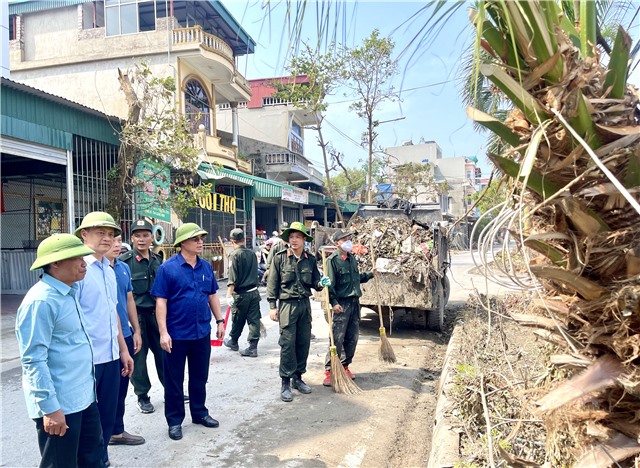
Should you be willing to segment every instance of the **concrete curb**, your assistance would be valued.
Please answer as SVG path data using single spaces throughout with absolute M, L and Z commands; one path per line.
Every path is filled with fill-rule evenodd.
M 428 461 L 427 468 L 449 468 L 454 466 L 459 460 L 460 441 L 459 432 L 453 428 L 451 413 L 454 407 L 453 403 L 447 397 L 454 384 L 452 368 L 455 364 L 454 359 L 461 351 L 463 329 L 461 325 L 457 325 L 453 331 L 447 349 L 437 390 L 438 397 L 434 417 L 434 428 L 432 434 L 431 450 Z

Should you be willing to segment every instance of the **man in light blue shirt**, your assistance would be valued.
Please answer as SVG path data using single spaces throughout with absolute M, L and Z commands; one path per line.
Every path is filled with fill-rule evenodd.
M 41 458 L 40 467 L 103 467 L 104 447 L 96 399 L 92 348 L 79 303 L 76 298 L 77 282 L 85 278 L 86 266 L 83 256 L 94 252 L 71 234 L 55 234 L 42 242 L 38 248 L 36 260 L 31 267 L 31 271 L 43 267 L 44 273 L 40 281 L 30 289 L 18 309 L 16 321 L 16 334 L 20 350 L 25 398 L 28 414 L 35 421 Z
M 109 214 L 102 212 L 93 212 L 86 215 L 75 232 L 76 236 L 82 239 L 84 245 L 96 252 L 83 258 L 87 264 L 87 272 L 85 278 L 79 285 L 78 299 L 83 311 L 88 334 L 92 341 L 96 381 L 97 400 L 105 446 L 103 462 L 109 464 L 107 446 L 113 433 L 116 417 L 119 390 L 120 376 L 130 376 L 133 370 L 133 360 L 127 348 L 117 311 L 117 286 L 115 274 L 106 255 L 112 247 L 115 235 L 120 235 L 121 231 Z M 123 367 L 120 371 L 120 361 Z

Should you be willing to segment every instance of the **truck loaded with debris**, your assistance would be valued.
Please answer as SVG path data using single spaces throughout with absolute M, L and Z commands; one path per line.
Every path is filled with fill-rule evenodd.
M 354 253 L 361 271 L 370 271 L 375 258 L 377 274 L 373 280 L 361 285 L 363 295 L 360 300 L 362 306 L 378 311 L 378 304 L 382 305 L 383 313 L 392 323 L 407 317 L 413 321 L 414 325 L 439 331 L 443 329 L 444 310 L 449 294 L 449 281 L 446 274 L 449 263 L 449 255 L 446 231 L 435 221 L 428 223 L 406 215 L 395 217 L 389 216 L 387 212 L 382 216 L 372 215 L 377 211 L 369 209 L 360 211 L 350 221 L 348 227 L 353 233 Z M 326 228 L 315 224 L 311 227 L 314 238 L 311 249 L 317 253 L 320 248 L 331 243 L 329 239 L 336 229 Z

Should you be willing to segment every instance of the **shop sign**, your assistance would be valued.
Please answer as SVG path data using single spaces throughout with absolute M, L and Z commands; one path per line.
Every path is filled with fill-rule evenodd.
M 211 211 L 218 211 L 226 213 L 235 214 L 236 210 L 236 197 L 217 193 L 208 193 L 205 197 L 200 197 L 198 201 L 201 208 Z
M 303 216 L 306 217 L 314 217 L 315 215 L 314 209 L 303 209 Z
M 159 162 L 151 160 L 143 160 L 138 164 L 136 173 L 137 177 L 142 180 L 142 189 L 137 191 L 137 211 L 139 216 L 145 216 L 168 222 L 171 222 L 170 191 L 170 170 L 168 166 Z M 159 203 L 160 199 L 166 201 L 165 203 Z
M 295 188 L 290 188 L 282 187 L 282 200 L 290 201 L 295 203 L 304 204 L 308 203 L 308 192 L 304 190 Z

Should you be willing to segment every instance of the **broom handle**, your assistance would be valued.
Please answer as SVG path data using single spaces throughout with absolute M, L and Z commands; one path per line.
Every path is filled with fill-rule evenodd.
M 380 328 L 384 328 L 383 320 L 382 309 L 380 297 L 379 285 L 377 276 L 374 272 L 374 288 L 376 289 L 376 293 L 378 309 L 379 318 L 380 324 Z M 375 270 L 376 268 L 376 263 L 374 251 L 373 246 L 373 237 L 370 240 L 370 250 L 372 265 L 372 269 Z
M 330 346 L 334 346 L 334 337 L 332 327 L 332 313 L 330 301 L 329 291 L 329 287 L 327 285 L 323 291 L 324 297 L 325 295 L 326 311 L 328 320 L 330 336 Z M 324 249 L 321 249 L 323 269 L 323 275 L 327 277 L 327 264 L 326 253 Z

